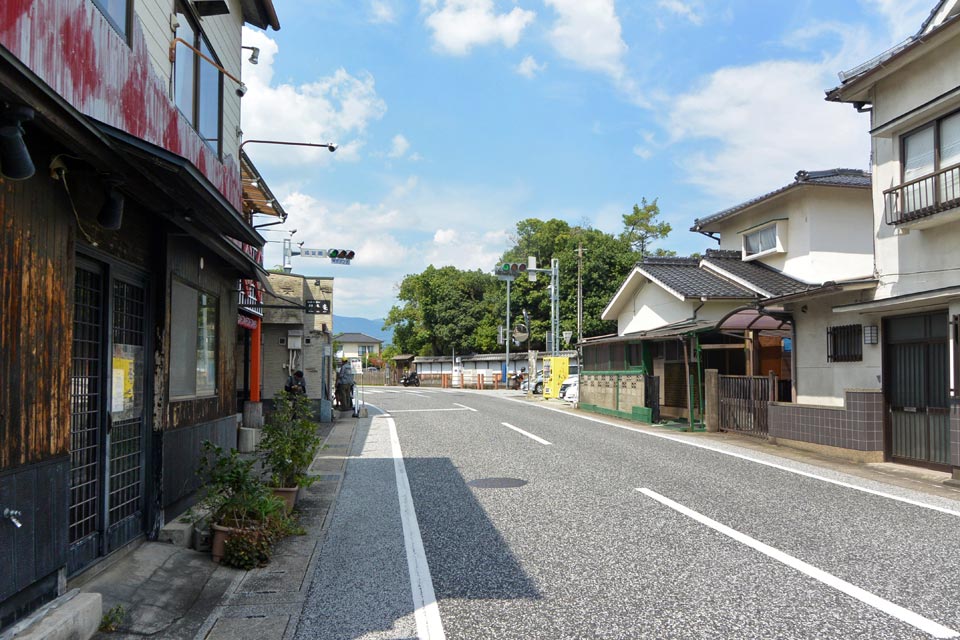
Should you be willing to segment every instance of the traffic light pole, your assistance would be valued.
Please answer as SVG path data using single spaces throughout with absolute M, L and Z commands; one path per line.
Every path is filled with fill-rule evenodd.
M 511 339 L 510 330 L 510 303 L 511 285 L 513 278 L 509 277 L 506 281 L 507 285 L 506 314 L 506 328 L 505 343 L 506 347 L 505 372 L 505 387 L 508 387 L 510 360 L 510 343 Z

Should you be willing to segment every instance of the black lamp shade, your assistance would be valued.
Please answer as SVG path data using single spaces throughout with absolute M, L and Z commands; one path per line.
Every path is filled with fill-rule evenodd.
M 104 229 L 115 231 L 121 228 L 124 206 L 124 197 L 122 193 L 115 188 L 111 187 L 108 192 L 106 199 L 98 214 L 97 220 L 99 225 Z
M 26 145 L 23 139 L 23 129 L 17 124 L 7 124 L 0 127 L 0 173 L 6 178 L 13 180 L 24 180 L 34 176 L 35 168 Z

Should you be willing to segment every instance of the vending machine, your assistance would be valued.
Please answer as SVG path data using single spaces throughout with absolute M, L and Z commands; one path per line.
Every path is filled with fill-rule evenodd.
M 562 383 L 569 376 L 569 357 L 545 357 L 543 371 L 543 398 L 555 398 L 559 397 L 559 390 Z

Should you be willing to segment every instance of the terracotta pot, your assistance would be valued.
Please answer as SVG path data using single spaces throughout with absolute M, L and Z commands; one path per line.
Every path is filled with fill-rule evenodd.
M 272 488 L 273 494 L 283 500 L 286 506 L 286 510 L 288 513 L 292 511 L 296 503 L 299 487 L 284 487 L 280 488 L 278 487 Z
M 240 530 L 238 528 L 226 527 L 213 523 L 211 526 L 211 552 L 212 560 L 216 563 L 220 563 L 223 557 L 225 548 L 225 543 L 229 536 Z

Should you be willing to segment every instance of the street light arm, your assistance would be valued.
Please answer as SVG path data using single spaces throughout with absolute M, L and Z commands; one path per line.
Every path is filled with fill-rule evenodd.
M 314 147 L 327 148 L 332 154 L 338 147 L 338 145 L 331 143 L 314 143 L 300 142 L 284 141 L 268 140 L 250 139 L 241 143 L 240 148 L 242 151 L 243 146 L 249 143 L 256 143 L 282 145 L 299 146 Z
M 179 42 L 191 50 L 196 54 L 208 62 L 229 78 L 241 86 L 245 86 L 241 80 L 226 70 L 214 60 L 202 52 L 180 37 L 175 37 L 171 42 L 169 50 L 169 58 L 171 63 L 174 63 L 176 59 L 176 43 Z

